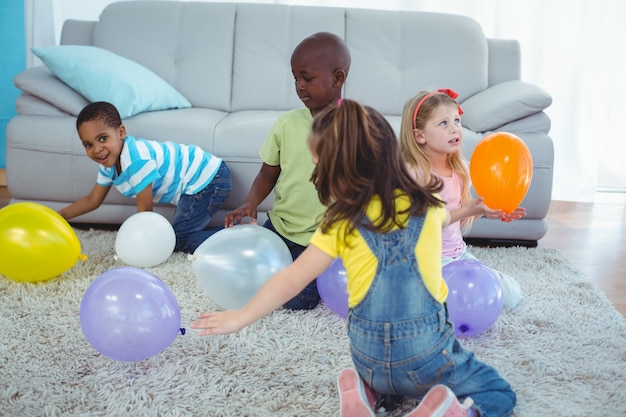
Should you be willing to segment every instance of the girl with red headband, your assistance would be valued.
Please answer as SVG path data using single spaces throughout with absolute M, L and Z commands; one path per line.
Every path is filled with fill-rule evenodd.
M 451 216 L 450 225 L 443 230 L 442 241 L 442 262 L 443 266 L 452 261 L 463 259 L 476 259 L 467 249 L 463 234 L 469 231 L 475 218 L 482 216 L 492 219 L 511 221 L 525 215 L 525 209 L 519 208 L 507 215 L 502 211 L 489 208 L 482 202 L 482 198 L 473 198 L 470 192 L 470 176 L 468 166 L 461 154 L 463 132 L 461 121 L 462 109 L 455 100 L 459 95 L 452 89 L 441 89 L 434 91 L 422 91 L 405 104 L 402 117 L 400 140 L 402 155 L 415 179 L 422 183 L 427 183 L 434 177 L 440 178 L 444 185 L 439 195 L 445 202 Z M 496 271 L 503 288 L 503 304 L 506 310 L 514 309 L 523 298 L 520 286 L 514 278 Z

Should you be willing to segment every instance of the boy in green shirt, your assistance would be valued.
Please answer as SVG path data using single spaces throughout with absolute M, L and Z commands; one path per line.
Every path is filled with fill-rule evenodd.
M 276 232 L 286 243 L 294 260 L 304 251 L 325 209 L 318 199 L 317 191 L 310 181 L 314 166 L 308 144 L 308 140 L 313 117 L 330 104 L 335 103 L 341 98 L 341 90 L 348 74 L 351 58 L 345 42 L 339 36 L 326 32 L 319 32 L 304 39 L 294 50 L 291 57 L 291 65 L 295 83 L 296 92 L 306 108 L 292 110 L 280 115 L 270 131 L 259 153 L 263 163 L 242 206 L 227 214 L 224 220 L 225 228 L 243 222 L 243 218 L 250 217 L 252 224 L 256 222 L 258 205 L 274 190 L 274 203 L 264 227 Z M 297 310 L 314 309 L 321 300 L 314 280 L 299 294 L 283 306 L 288 309 Z

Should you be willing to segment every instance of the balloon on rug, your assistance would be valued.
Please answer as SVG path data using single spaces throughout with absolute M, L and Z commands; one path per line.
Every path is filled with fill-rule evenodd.
M 341 259 L 337 257 L 321 275 L 316 280 L 318 291 L 322 300 L 327 307 L 336 314 L 344 318 L 348 315 L 348 303 L 347 280 L 345 268 Z
M 81 247 L 78 237 L 67 221 L 55 211 L 48 207 L 40 204 L 27 202 L 21 202 L 8 205 L 0 210 L 0 273 L 7 277 L 17 281 L 34 282 L 46 280 L 57 276 L 70 269 L 79 259 L 83 260 L 87 257 L 81 253 Z
M 449 263 L 443 267 L 442 272 L 449 289 L 447 301 L 447 306 L 451 322 L 455 325 L 455 335 L 461 337 L 471 337 L 479 334 L 490 328 L 497 320 L 501 312 L 503 304 L 502 288 L 495 271 L 478 261 L 474 260 L 458 260 Z
M 206 239 L 195 251 L 192 258 L 192 268 L 200 286 L 208 297 L 219 306 L 225 309 L 238 309 L 244 306 L 273 274 L 283 269 L 292 263 L 292 256 L 284 241 L 275 233 L 261 226 L 248 224 L 223 229 Z
M 115 246 L 116 254 L 125 264 L 136 267 L 149 267 L 157 265 L 167 260 L 174 250 L 176 242 L 176 238 L 174 230 L 171 224 L 165 217 L 160 214 L 155 212 L 148 211 L 135 213 L 123 222 L 116 235 Z
M 177 336 L 181 325 L 181 316 L 178 303 L 168 287 L 161 279 L 148 271 L 132 267 L 119 267 L 107 271 L 97 277 L 85 292 L 80 305 L 80 323 L 83 334 L 92 347 L 105 356 L 119 361 L 132 362 L 144 360 L 158 354 L 167 348 Z

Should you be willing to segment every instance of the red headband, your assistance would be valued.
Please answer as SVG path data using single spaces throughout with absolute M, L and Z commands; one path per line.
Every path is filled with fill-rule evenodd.
M 451 89 L 439 89 L 424 96 L 418 103 L 414 111 L 413 118 L 413 129 L 416 129 L 416 118 L 419 110 L 422 104 L 430 97 L 434 95 L 439 93 L 443 93 L 447 95 L 453 99 L 457 98 L 459 94 L 455 91 Z M 458 110 L 460 115 L 463 114 L 463 110 L 461 108 L 457 103 Z

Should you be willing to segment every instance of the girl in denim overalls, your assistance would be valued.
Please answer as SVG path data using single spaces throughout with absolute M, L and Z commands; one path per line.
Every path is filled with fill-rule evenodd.
M 438 178 L 425 185 L 418 185 L 404 167 L 393 130 L 381 114 L 352 100 L 343 100 L 339 105 L 332 106 L 315 118 L 309 142 L 316 167 L 311 177 L 321 200 L 328 208 L 307 249 L 287 268 L 273 276 L 242 310 L 204 313 L 190 327 L 201 330 L 200 335 L 231 333 L 237 331 L 280 306 L 323 272 L 338 255 L 346 268 L 349 310 L 347 327 L 354 368 L 344 369 L 338 377 L 342 416 L 375 416 L 376 400 L 384 394 L 421 400 L 418 406 L 406 416 L 509 416 L 514 409 L 516 397 L 509 384 L 491 367 L 477 360 L 472 353 L 464 350 L 456 339 L 444 305 L 448 290 L 441 273 L 441 231 L 449 222 L 449 214 L 436 194 L 442 187 Z

